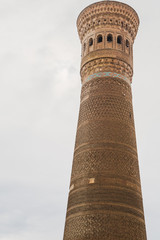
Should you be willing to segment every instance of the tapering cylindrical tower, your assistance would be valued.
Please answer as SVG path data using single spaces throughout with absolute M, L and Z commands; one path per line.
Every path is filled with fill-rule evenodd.
M 131 85 L 133 73 L 133 45 L 137 32 L 139 24 L 139 19 L 137 13 L 129 6 L 123 3 L 112 1 L 102 1 L 89 6 L 82 11 L 79 16 L 77 22 L 78 31 L 82 46 L 81 76 L 82 82 L 81 102 L 74 155 L 67 212 L 64 235 L 64 240 L 146 240 L 146 234 L 143 207 L 137 152 L 134 121 L 132 105 L 132 100 Z

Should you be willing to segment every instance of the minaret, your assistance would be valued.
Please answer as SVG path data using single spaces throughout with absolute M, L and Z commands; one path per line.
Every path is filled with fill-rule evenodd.
M 132 96 L 131 87 L 133 72 L 133 45 L 137 32 L 139 24 L 139 19 L 137 14 L 134 9 L 124 3 L 113 1 L 102 1 L 93 4 L 84 9 L 80 14 L 77 21 L 77 27 L 82 46 L 81 75 L 82 87 L 80 109 L 75 147 L 69 195 L 64 235 L 64 240 L 147 240 L 146 235 L 142 197 L 138 163 L 136 141 L 132 103 Z

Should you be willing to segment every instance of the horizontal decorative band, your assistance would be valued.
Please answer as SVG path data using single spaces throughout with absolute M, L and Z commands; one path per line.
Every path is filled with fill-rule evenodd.
M 95 78 L 100 77 L 110 77 L 119 78 L 124 80 L 128 82 L 130 82 L 130 80 L 126 77 L 123 75 L 113 72 L 99 72 L 92 75 L 90 75 L 84 80 L 84 84 L 85 83 Z

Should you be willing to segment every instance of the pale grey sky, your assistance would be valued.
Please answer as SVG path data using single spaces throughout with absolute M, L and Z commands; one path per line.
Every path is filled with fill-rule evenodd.
M 82 9 L 95 1 L 91 0 L 63 0 L 59 1 L 49 0 L 0 0 L 0 121 L 0 240 L 62 240 L 63 235 L 69 184 L 78 115 L 81 83 L 79 73 L 80 59 L 80 43 L 76 28 L 76 19 Z M 159 42 L 160 36 L 160 0 L 124 0 L 123 2 L 129 4 L 138 12 L 141 22 L 134 48 L 134 68 L 133 89 L 135 121 L 144 204 L 148 239 L 160 240 L 160 234 L 160 193 L 159 189 L 160 175 L 160 143 L 159 139 L 160 131 L 160 113 L 159 109 L 160 101 L 160 85 L 159 66 L 160 46 Z

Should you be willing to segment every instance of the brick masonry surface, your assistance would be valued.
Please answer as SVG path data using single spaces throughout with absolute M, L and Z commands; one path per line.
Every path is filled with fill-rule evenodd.
M 109 77 L 119 78 L 127 81 L 128 80 L 127 77 L 124 76 L 120 74 L 113 72 L 100 72 L 96 73 L 87 77 L 84 81 L 85 82 L 87 82 L 95 78 L 100 77 L 106 77 L 111 76 Z
M 132 8 L 125 4 L 111 1 L 103 1 L 91 5 L 83 10 L 78 17 L 77 25 L 80 38 L 82 45 L 82 52 L 81 73 L 82 83 L 81 100 L 74 155 L 71 178 L 70 188 L 64 234 L 64 240 L 147 240 L 146 235 L 142 196 L 138 162 L 134 120 L 132 104 L 132 95 L 131 86 L 133 71 L 133 60 L 132 47 L 138 28 L 139 20 L 137 14 Z

